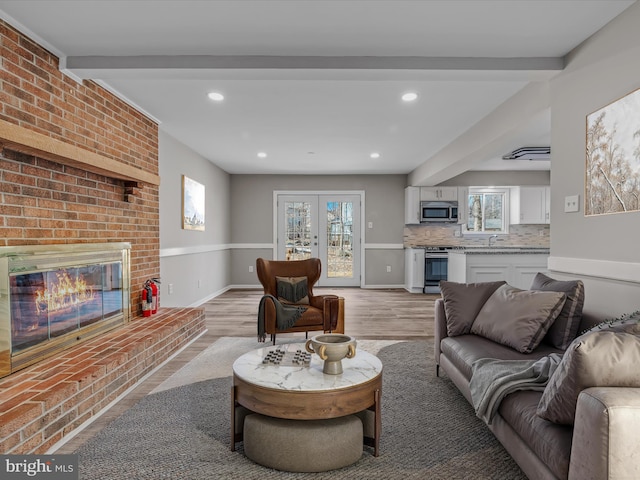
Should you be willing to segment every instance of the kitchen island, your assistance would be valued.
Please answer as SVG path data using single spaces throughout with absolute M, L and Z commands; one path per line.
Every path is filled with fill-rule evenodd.
M 448 281 L 463 283 L 475 283 L 505 280 L 509 285 L 522 289 L 529 289 L 535 275 L 539 272 L 548 274 L 547 265 L 549 254 L 549 248 L 529 247 L 468 247 L 468 248 L 449 250 L 448 271 Z

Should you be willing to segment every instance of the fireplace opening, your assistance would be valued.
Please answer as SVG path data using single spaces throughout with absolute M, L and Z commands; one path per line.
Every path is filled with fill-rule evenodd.
M 76 343 L 86 340 L 128 321 L 130 316 L 129 299 L 129 244 L 93 244 L 29 247 L 0 247 L 0 377 L 32 364 Z

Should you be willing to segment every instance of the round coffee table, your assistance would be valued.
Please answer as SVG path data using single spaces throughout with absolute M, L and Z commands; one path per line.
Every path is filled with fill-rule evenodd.
M 381 431 L 381 414 L 382 364 L 377 357 L 357 348 L 355 358 L 342 360 L 343 374 L 333 375 L 323 373 L 323 362 L 316 354 L 312 355 L 310 363 L 306 365 L 287 366 L 264 364 L 263 360 L 270 351 L 279 349 L 287 352 L 284 364 L 298 350 L 305 351 L 305 344 L 284 344 L 254 350 L 239 357 L 233 365 L 231 436 L 231 450 L 235 451 L 235 443 L 243 440 L 241 431 L 236 432 L 236 411 L 238 407 L 243 407 L 253 412 L 276 418 L 298 420 L 313 420 L 343 417 L 368 410 L 373 413 L 373 435 L 368 435 L 365 427 L 364 444 L 373 447 L 375 456 L 379 456 L 379 443 Z

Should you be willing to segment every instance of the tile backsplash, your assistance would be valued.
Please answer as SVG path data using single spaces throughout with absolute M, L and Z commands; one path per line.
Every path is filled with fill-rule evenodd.
M 452 226 L 446 225 L 441 226 L 427 225 L 405 225 L 404 230 L 404 237 L 403 242 L 405 247 L 438 246 L 486 246 L 490 235 L 464 234 L 460 236 L 454 236 L 461 232 L 461 226 L 457 225 Z M 501 240 L 496 244 L 502 247 L 515 246 L 540 247 L 549 247 L 549 236 L 550 230 L 549 225 L 510 225 L 508 235 L 500 235 Z

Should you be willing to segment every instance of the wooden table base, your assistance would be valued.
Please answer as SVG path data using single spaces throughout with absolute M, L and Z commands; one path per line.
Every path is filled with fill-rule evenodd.
M 296 391 L 272 389 L 254 385 L 239 378 L 235 374 L 233 380 L 234 384 L 231 389 L 231 451 L 235 451 L 235 443 L 243 440 L 243 432 L 236 432 L 236 412 L 238 407 L 244 407 L 250 411 L 273 417 L 300 420 L 328 419 L 345 416 L 368 410 L 374 412 L 374 437 L 364 437 L 364 444 L 373 447 L 375 457 L 379 456 L 379 442 L 381 434 L 381 404 L 382 372 L 373 379 L 364 383 L 340 389 L 323 391 Z

